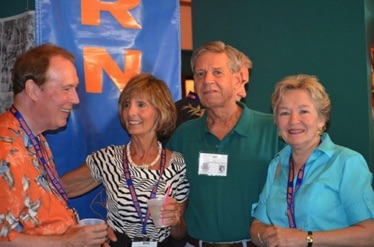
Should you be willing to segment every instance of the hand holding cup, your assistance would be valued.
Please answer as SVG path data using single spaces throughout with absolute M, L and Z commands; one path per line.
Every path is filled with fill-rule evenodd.
M 151 199 L 147 202 L 151 217 L 156 227 L 157 228 L 161 228 L 179 224 L 181 219 L 180 220 L 181 214 L 181 208 L 179 204 L 176 200 L 175 198 L 169 197 L 167 198 L 163 196 L 162 196 Z M 165 202 L 166 198 L 168 200 Z
M 103 244 L 107 237 L 107 226 L 105 221 L 101 219 L 95 218 L 84 218 L 86 219 L 81 219 L 78 224 L 86 228 L 85 232 L 89 233 L 91 235 L 90 240 L 93 243 L 89 245 L 100 247 L 102 243 Z

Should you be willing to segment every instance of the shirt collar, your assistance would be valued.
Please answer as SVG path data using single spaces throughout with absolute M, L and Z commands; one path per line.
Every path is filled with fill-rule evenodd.
M 249 136 L 249 134 L 252 124 L 252 113 L 247 106 L 243 103 L 238 101 L 239 102 L 236 102 L 243 110 L 240 117 L 239 117 L 238 121 L 234 127 L 231 131 L 231 133 L 236 133 L 243 136 Z M 204 115 L 200 118 L 198 120 L 199 124 L 199 128 L 197 128 L 197 137 L 199 141 L 203 140 L 204 136 L 210 133 L 209 129 L 207 125 L 207 111 L 205 111 Z
M 334 152 L 334 148 L 335 144 L 332 141 L 327 133 L 323 133 L 322 136 L 322 142 L 314 149 L 312 153 L 308 159 L 307 163 L 313 161 L 322 155 L 326 155 L 330 158 L 331 158 Z M 289 158 L 291 154 L 291 146 L 287 145 L 284 149 L 280 151 L 277 155 L 280 159 L 282 164 L 288 166 L 289 160 Z

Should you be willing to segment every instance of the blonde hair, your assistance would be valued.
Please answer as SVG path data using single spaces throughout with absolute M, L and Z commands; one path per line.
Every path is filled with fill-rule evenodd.
M 329 96 L 326 91 L 324 87 L 318 80 L 316 76 L 303 74 L 298 74 L 285 77 L 276 84 L 274 93 L 272 95 L 272 107 L 274 115 L 274 120 L 276 123 L 278 116 L 278 111 L 279 105 L 282 101 L 284 96 L 287 91 L 296 89 L 300 89 L 304 90 L 309 93 L 320 117 L 322 117 L 325 121 L 325 125 L 322 130 L 326 130 L 326 123 L 329 121 L 331 112 L 331 102 Z

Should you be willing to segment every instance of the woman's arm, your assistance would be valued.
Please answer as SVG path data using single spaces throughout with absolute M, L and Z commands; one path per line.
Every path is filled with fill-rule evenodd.
M 187 200 L 183 202 L 179 203 L 177 202 L 175 198 L 171 197 L 169 197 L 169 199 L 168 203 L 161 208 L 161 214 L 160 216 L 165 224 L 171 227 L 171 235 L 174 239 L 179 240 L 184 238 L 186 234 L 186 225 L 184 219 L 184 213 L 186 206 Z
M 184 218 L 184 212 L 186 207 L 187 201 L 186 199 L 185 201 L 181 203 L 177 203 L 178 207 L 176 210 L 176 214 L 175 217 L 176 223 L 172 225 L 171 226 L 171 236 L 175 239 L 179 240 L 184 238 L 186 234 L 186 226 Z
M 97 187 L 100 183 L 95 181 L 92 177 L 89 169 L 86 163 L 83 164 L 83 165 L 74 170 L 67 173 L 60 178 L 63 186 L 69 198 L 71 198 L 76 197 L 88 192 Z
M 335 246 L 340 247 L 348 246 L 363 247 L 370 247 L 374 246 L 374 219 L 369 219 L 352 226 L 340 229 L 327 231 L 317 231 L 313 232 L 313 247 Z M 297 229 L 284 228 L 275 226 L 269 226 L 264 224 L 256 219 L 255 219 L 251 227 L 250 234 L 251 232 L 252 241 L 259 246 L 265 246 L 269 245 L 276 246 L 286 246 L 290 247 L 297 246 L 306 246 L 307 244 L 306 238 L 308 234 L 304 231 Z
M 322 232 L 313 232 L 314 240 L 313 247 L 320 246 L 364 246 L 374 246 L 374 219 L 370 219 L 361 222 L 355 225 L 345 228 L 341 229 Z
M 268 225 L 267 225 L 256 219 L 254 219 L 250 228 L 250 231 L 251 241 L 257 245 L 258 246 L 266 246 L 266 244 L 263 239 L 263 236 L 262 236 L 265 230 Z

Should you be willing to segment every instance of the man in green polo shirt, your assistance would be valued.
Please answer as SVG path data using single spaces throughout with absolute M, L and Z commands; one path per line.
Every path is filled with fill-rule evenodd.
M 241 63 L 240 59 L 237 55 L 238 50 L 219 41 L 204 44 L 194 52 L 191 61 L 192 69 L 194 73 L 195 90 L 206 110 L 201 118 L 190 120 L 182 124 L 174 133 L 167 144 L 169 149 L 181 152 L 184 156 L 187 166 L 187 174 L 190 184 L 189 203 L 185 213 L 185 218 L 188 230 L 187 245 L 196 247 L 214 244 L 226 244 L 234 246 L 251 246 L 249 228 L 252 221 L 251 214 L 251 205 L 257 201 L 266 177 L 268 164 L 283 145 L 279 140 L 272 116 L 249 109 L 242 103 L 236 101 L 238 92 L 242 86 L 242 77 L 240 73 Z

